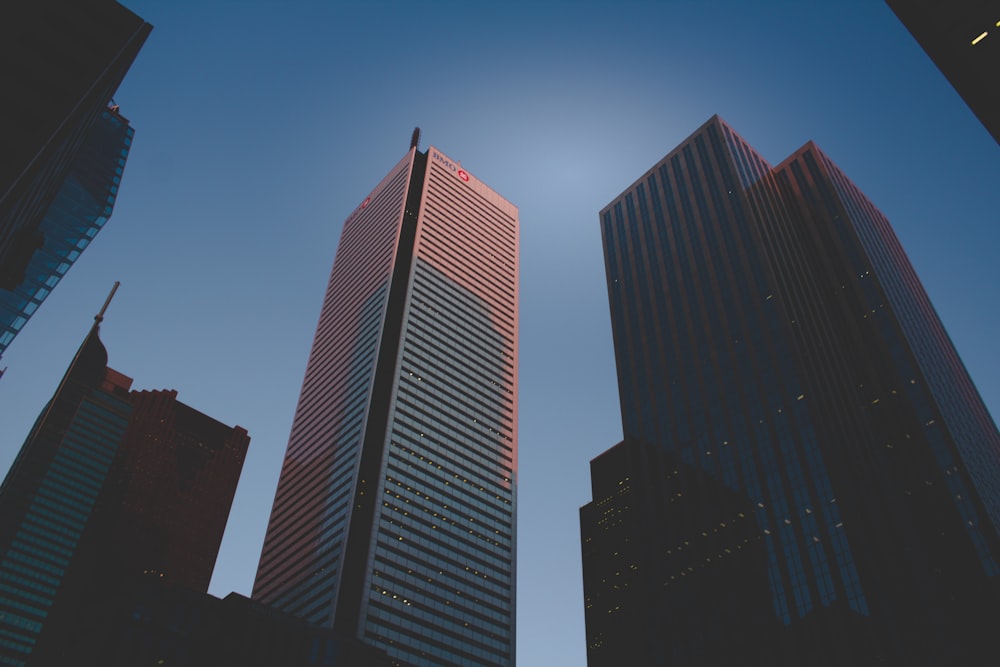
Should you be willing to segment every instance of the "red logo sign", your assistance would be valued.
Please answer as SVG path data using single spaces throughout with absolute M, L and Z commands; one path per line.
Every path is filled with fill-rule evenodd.
M 462 179 L 464 181 L 468 182 L 470 178 L 468 174 L 468 173 L 461 169 L 460 168 L 457 172 L 458 177 Z
M 362 209 L 366 208 L 366 207 L 370 202 L 371 198 L 369 195 L 362 203 L 360 207 Z

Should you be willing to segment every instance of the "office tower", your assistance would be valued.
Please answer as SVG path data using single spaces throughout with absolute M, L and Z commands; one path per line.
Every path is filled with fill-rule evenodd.
M 769 620 L 770 595 L 766 558 L 759 529 L 753 519 L 753 507 L 746 495 L 730 488 L 653 444 L 627 439 L 591 461 L 593 502 L 581 508 L 581 533 L 585 583 L 588 660 L 590 667 L 605 665 L 769 665 L 782 664 L 771 649 L 776 645 L 776 625 Z
M 106 371 L 107 354 L 98 337 L 96 324 L 85 340 L 52 399 L 39 416 L 0 488 L 0 661 L 8 665 L 26 665 L 55 602 L 70 577 L 69 564 L 81 544 L 87 524 L 97 504 L 128 421 L 128 378 Z
M 1000 143 L 1000 96 L 996 91 L 996 75 L 1000 67 L 1000 11 L 992 0 L 951 0 L 947 3 L 933 0 L 886 0 L 888 5 L 998 143 Z
M 39 224 L 40 241 L 34 252 L 24 257 L 25 262 L 21 280 L 15 285 L 0 289 L 0 357 L 24 325 L 108 220 L 113 208 L 134 132 L 127 120 L 118 113 L 116 106 L 104 110 L 90 129 L 66 176 Z
M 226 425 L 177 400 L 177 390 L 131 391 L 130 398 L 130 420 L 122 440 L 120 461 L 111 494 L 116 510 L 109 541 L 115 545 L 119 572 L 154 573 L 181 587 L 207 592 L 250 439 L 245 429 Z
M 416 135 L 410 151 L 345 220 L 291 431 L 253 591 L 254 599 L 384 648 L 392 658 L 409 665 L 512 665 L 514 656 L 518 227 L 517 209 L 439 150 L 418 151 Z
M 150 571 L 167 581 L 206 589 L 249 440 L 245 429 L 226 427 L 176 401 L 176 392 L 129 392 L 132 380 L 107 366 L 107 352 L 99 338 L 100 314 L 53 396 L 37 420 L 0 488 L 0 662 L 7 665 L 64 664 L 53 656 L 94 599 L 109 589 Z
M 998 617 L 1000 436 L 885 217 L 812 142 L 774 168 L 715 116 L 600 212 L 625 441 L 592 462 L 594 501 L 581 509 L 589 666 L 616 664 L 623 655 L 636 664 L 900 665 L 983 664 Z
M 92 216 L 109 215 L 118 183 L 106 183 L 121 176 L 121 165 L 108 164 L 118 159 L 126 130 L 107 116 L 108 104 L 150 31 L 152 26 L 113 0 L 15 0 L 0 8 L 0 62 L 4 63 L 4 78 L 0 86 L 0 287 L 5 310 L 12 307 L 26 318 L 53 284 L 35 285 L 39 279 L 62 275 L 65 269 L 50 256 L 28 268 L 36 251 L 59 255 L 65 243 L 78 243 L 78 253 L 99 227 Z M 0 322 L 0 345 L 6 346 L 20 326 L 5 315 Z M 51 238 L 66 231 L 66 224 L 81 237 Z M 67 204 L 84 205 L 78 212 L 67 208 Z M 18 289 L 27 278 L 31 284 Z

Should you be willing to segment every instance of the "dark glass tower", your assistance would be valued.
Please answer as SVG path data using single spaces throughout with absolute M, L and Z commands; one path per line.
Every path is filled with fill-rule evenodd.
M 4 665 L 26 666 L 43 629 L 47 626 L 58 598 L 73 583 L 70 565 L 83 544 L 86 529 L 105 488 L 129 418 L 128 377 L 107 373 L 107 353 L 94 326 L 82 345 L 52 399 L 40 415 L 0 488 L 0 660 Z
M 888 5 L 998 143 L 1000 143 L 1000 96 L 997 92 L 996 79 L 1000 66 L 1000 11 L 993 0 L 951 0 L 944 2 L 933 0 L 887 0 Z
M 115 106 L 103 111 L 90 130 L 66 177 L 39 225 L 40 240 L 38 246 L 26 261 L 20 283 L 5 289 L 0 287 L 0 357 L 20 330 L 105 224 L 111 215 L 134 132 L 126 119 L 119 114 Z
M 0 89 L 0 353 L 109 216 L 132 135 L 126 121 L 107 109 L 111 99 L 150 32 L 151 26 L 114 0 L 12 0 L 0 6 L 0 63 L 4 63 Z
M 296 411 L 252 597 L 303 618 L 354 635 L 408 665 L 513 665 L 514 657 L 517 333 L 518 293 L 518 221 L 516 208 L 432 146 L 425 154 L 413 148 L 345 220 Z
M 228 427 L 176 401 L 176 392 L 130 392 L 131 379 L 107 367 L 107 354 L 95 323 L 55 393 L 38 418 L 0 488 L 0 665 L 68 664 L 76 658 L 59 652 L 89 609 L 114 588 L 146 575 L 192 589 L 207 589 L 249 440 L 245 429 Z
M 885 217 L 812 142 L 774 168 L 715 116 L 600 212 L 625 441 L 593 462 L 594 502 L 581 509 L 589 664 L 605 666 L 634 650 L 633 664 L 985 665 L 998 615 L 1000 436 Z

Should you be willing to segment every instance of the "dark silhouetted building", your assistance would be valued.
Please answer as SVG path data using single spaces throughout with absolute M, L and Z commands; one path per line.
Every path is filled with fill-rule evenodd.
M 249 442 L 248 432 L 239 427 L 230 427 L 178 401 L 176 390 L 134 391 L 130 393 L 131 413 L 122 446 L 120 472 L 115 480 L 117 515 L 111 539 L 122 562 L 118 569 L 138 573 L 156 573 L 168 578 L 172 584 L 198 591 L 207 592 Z
M 5 76 L 0 84 L 0 354 L 111 214 L 133 130 L 109 103 L 152 27 L 113 0 L 16 0 L 0 8 L 0 58 Z
M 732 656 L 756 655 L 757 660 L 745 664 L 774 665 L 776 624 L 769 620 L 770 595 L 763 538 L 753 519 L 754 509 L 748 498 L 694 467 L 681 463 L 665 449 L 628 439 L 591 461 L 593 502 L 580 509 L 586 592 L 585 610 L 590 666 L 609 665 L 733 664 Z M 710 598 L 711 609 L 691 614 L 699 608 Z
M 131 379 L 107 367 L 107 354 L 94 324 L 53 396 L 37 420 L 0 488 L 0 662 L 7 665 L 66 664 L 48 654 L 62 645 L 65 630 L 76 626 L 90 602 L 144 573 L 183 586 L 207 590 L 249 439 L 245 429 L 224 425 L 176 401 L 176 392 L 130 392 Z
M 993 0 L 950 0 L 946 2 L 935 0 L 886 0 L 889 6 L 999 144 L 1000 142 L 1000 94 L 997 90 L 997 74 L 1000 70 L 1000 11 Z
M 109 591 L 94 599 L 92 612 L 80 618 L 77 632 L 63 639 L 63 653 L 54 664 L 100 665 L 104 667 L 127 667 L 168 665 L 175 667 L 392 667 L 394 663 L 380 650 L 326 628 L 317 627 L 289 614 L 283 613 L 234 593 L 220 599 L 208 594 L 168 584 L 155 577 L 143 577 L 128 586 Z
M 607 206 L 600 214 L 625 440 L 592 462 L 593 502 L 580 509 L 589 665 L 653 665 L 992 665 L 991 633 L 1000 617 L 997 588 L 1000 512 L 1000 436 L 888 222 L 830 160 L 811 142 L 774 168 L 715 116 Z
M 513 665 L 514 657 L 517 335 L 518 301 L 518 210 L 436 148 L 421 153 L 415 145 L 345 221 L 308 363 L 253 590 L 254 599 L 387 650 L 390 657 L 408 665 Z

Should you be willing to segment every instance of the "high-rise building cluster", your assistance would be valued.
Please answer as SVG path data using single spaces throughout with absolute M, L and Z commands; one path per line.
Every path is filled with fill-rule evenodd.
M 885 217 L 817 146 L 810 142 L 774 167 L 720 119 L 713 117 L 599 212 L 624 439 L 591 462 L 593 500 L 579 510 L 589 667 L 720 665 L 986 665 L 1000 608 L 1000 435 Z M 20 667 L 63 664 L 227 666 L 511 666 L 515 664 L 519 250 L 519 210 L 437 147 L 419 150 L 419 130 L 405 155 L 345 219 L 311 348 L 250 600 L 235 593 L 218 600 L 207 591 L 250 437 L 178 401 L 175 390 L 135 391 L 130 378 L 111 368 L 99 332 L 110 297 L 28 436 L 0 489 L 0 664 Z M 152 27 L 114 1 L 37 0 L 0 11 L 0 55 L 11 67 L 0 102 L 0 354 L 112 214 L 134 131 L 110 100 Z
M 207 591 L 249 441 L 246 429 L 228 427 L 177 400 L 177 391 L 133 391 L 131 379 L 107 366 L 108 354 L 99 337 L 99 326 L 96 321 L 54 394 L 35 423 L 0 490 L 0 663 L 12 665 L 27 664 L 62 664 L 80 654 L 69 649 L 82 615 L 101 617 L 103 597 L 134 580 L 150 577 L 192 590 Z

